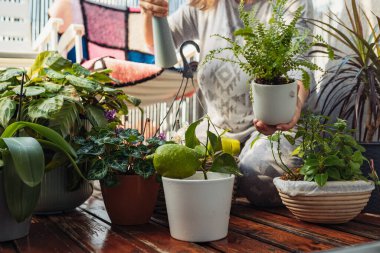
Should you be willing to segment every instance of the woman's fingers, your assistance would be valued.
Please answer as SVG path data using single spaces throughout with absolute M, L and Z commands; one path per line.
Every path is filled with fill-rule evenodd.
M 140 0 L 140 6 L 143 12 L 146 13 L 150 14 L 154 16 L 160 17 L 164 17 L 168 15 L 168 2 L 165 0 Z

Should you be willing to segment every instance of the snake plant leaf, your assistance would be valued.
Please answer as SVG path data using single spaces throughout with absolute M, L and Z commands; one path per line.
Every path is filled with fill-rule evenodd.
M 25 184 L 30 187 L 34 187 L 41 183 L 43 177 L 45 164 L 44 163 L 44 153 L 42 148 L 38 141 L 31 137 L 14 137 L 10 138 L 4 138 L 2 139 L 6 145 L 8 151 L 11 158 L 5 163 L 6 167 L 10 164 L 14 169 L 21 180 Z
M 47 119 L 52 117 L 55 113 L 59 112 L 63 105 L 64 101 L 63 96 L 59 95 L 49 98 L 41 98 L 32 102 L 29 106 L 28 109 L 28 114 L 29 116 L 32 120 L 40 118 L 45 118 Z
M 27 127 L 33 130 L 51 142 L 59 146 L 61 150 L 62 150 L 69 154 L 73 157 L 76 158 L 76 153 L 69 143 L 68 143 L 55 131 L 44 126 L 37 124 L 29 122 L 20 121 L 18 122 L 13 123 L 6 128 L 0 137 L 3 138 L 8 138 L 14 136 L 17 131 L 23 128 Z
M 31 215 L 37 204 L 39 199 L 41 185 L 39 184 L 34 187 L 31 187 L 23 183 L 23 182 L 18 175 L 14 167 L 13 160 L 8 151 L 2 152 L 5 166 L 3 172 L 3 182 L 5 195 L 7 206 L 9 210 L 11 215 L 16 221 L 21 222 L 28 218 Z
M 7 97 L 0 99 L 0 123 L 3 128 L 7 127 L 10 120 L 13 117 L 16 110 L 16 101 L 13 100 Z

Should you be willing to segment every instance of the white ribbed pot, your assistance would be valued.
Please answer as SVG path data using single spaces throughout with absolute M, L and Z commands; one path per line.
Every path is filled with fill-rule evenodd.
M 260 120 L 269 125 L 275 125 L 283 123 L 287 123 L 291 121 L 295 113 L 297 101 L 297 85 L 296 81 L 288 84 L 274 85 L 270 85 L 260 84 L 253 82 L 251 83 L 252 87 L 253 104 L 253 108 L 254 114 L 256 119 Z
M 39 214 L 47 214 L 63 212 L 72 210 L 84 203 L 92 194 L 93 190 L 92 182 L 86 181 L 82 181 L 77 189 L 72 191 L 68 190 L 68 186 L 70 185 L 68 173 L 70 168 L 64 167 L 60 167 L 62 168 L 57 168 L 45 173 L 41 186 L 41 191 L 39 201 L 35 210 L 34 213 Z
M 327 182 L 323 187 L 319 187 L 315 182 L 295 181 L 283 180 L 276 177 L 273 181 L 285 206 L 292 212 L 297 219 L 313 223 L 336 224 L 345 223 L 355 218 L 365 207 L 374 188 L 373 182 L 369 181 L 335 181 Z
M 0 242 L 12 240 L 24 237 L 24 236 L 28 235 L 31 221 L 31 217 L 27 218 L 25 221 L 18 223 L 11 215 L 7 206 L 6 200 L 4 192 L 4 187 L 2 183 L 3 181 L 3 174 L 4 173 L 0 172 L 0 183 L 1 181 L 0 188 Z
M 208 172 L 208 180 L 205 180 L 202 172 L 198 172 L 194 175 L 185 179 L 174 179 L 162 177 L 170 229 L 170 233 L 173 238 L 180 240 L 192 242 L 207 242 L 221 239 L 227 236 L 231 205 L 233 187 L 235 175 Z

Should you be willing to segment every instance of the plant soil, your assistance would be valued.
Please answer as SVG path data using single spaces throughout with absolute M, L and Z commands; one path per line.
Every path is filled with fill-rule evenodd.
M 255 79 L 255 82 L 259 84 L 268 85 L 280 85 L 292 83 L 296 80 L 292 79 L 289 79 L 284 77 L 280 77 L 272 80 L 268 80 L 261 78 Z

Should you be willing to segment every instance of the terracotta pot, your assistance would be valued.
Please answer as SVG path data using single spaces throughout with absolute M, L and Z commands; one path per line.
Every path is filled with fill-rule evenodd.
M 319 188 L 315 182 L 293 181 L 287 181 L 275 177 L 274 182 L 279 192 L 281 199 L 284 204 L 293 214 L 297 219 L 313 223 L 334 224 L 338 224 L 348 222 L 356 217 L 366 205 L 374 187 L 373 183 L 364 181 L 345 181 L 327 182 L 325 186 Z
M 117 176 L 119 183 L 116 187 L 108 187 L 101 183 L 101 188 L 105 206 L 112 223 L 119 225 L 135 225 L 144 224 L 148 222 L 153 213 L 157 198 L 159 188 L 159 184 L 156 180 L 155 176 L 145 179 L 137 175 L 128 175 L 126 176 Z
M 31 221 L 31 216 L 24 221 L 19 223 L 14 219 L 12 217 L 7 206 L 3 187 L 2 183 L 1 183 L 0 188 L 0 242 L 2 242 L 17 239 L 28 235 Z M 3 174 L 4 173 L 0 172 L 0 181 L 3 182 Z

